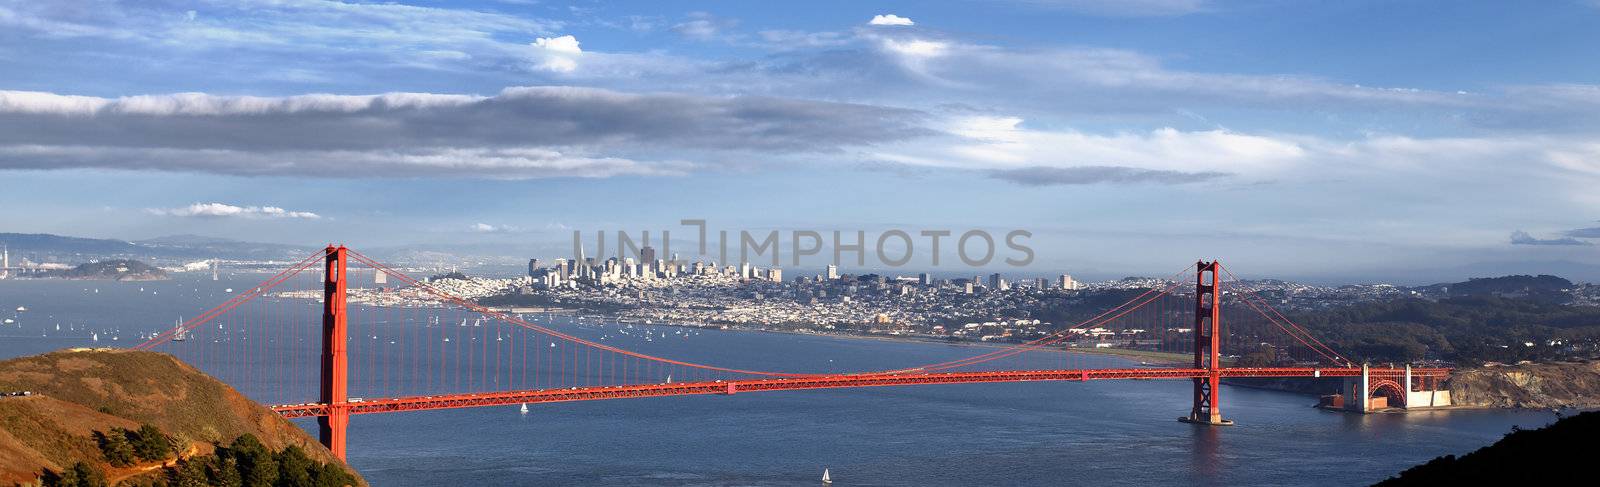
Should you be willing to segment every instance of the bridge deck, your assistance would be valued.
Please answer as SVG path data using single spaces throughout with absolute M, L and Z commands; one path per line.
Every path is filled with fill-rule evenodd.
M 1074 381 L 1132 379 L 1188 379 L 1207 376 L 1206 369 L 1182 368 L 1139 368 L 1133 369 L 1030 370 L 862 375 L 834 375 L 788 378 L 582 387 L 511 391 L 487 393 L 367 399 L 342 405 L 351 414 L 360 414 L 495 406 L 528 403 L 558 402 L 793 390 L 943 384 L 1044 381 Z M 1227 368 L 1220 371 L 1223 378 L 1336 377 L 1361 376 L 1361 368 Z M 271 410 L 289 418 L 327 415 L 334 406 L 325 404 L 272 405 Z M 1414 377 L 1446 377 L 1451 369 L 1435 368 L 1413 368 Z M 1403 376 L 1404 368 L 1371 368 L 1370 376 L 1395 378 Z

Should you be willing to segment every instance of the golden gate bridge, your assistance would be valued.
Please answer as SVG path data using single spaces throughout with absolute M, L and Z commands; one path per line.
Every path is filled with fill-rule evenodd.
M 1418 392 L 1431 392 L 1450 369 L 1358 365 L 1331 349 L 1254 292 L 1224 290 L 1223 274 L 1233 277 L 1218 261 L 1200 261 L 1177 274 L 1196 273 L 1192 291 L 1179 282 L 1148 290 L 1082 321 L 1028 341 L 953 360 L 892 369 L 847 372 L 720 366 L 631 350 L 592 339 L 455 295 L 345 247 L 330 245 L 211 309 L 155 336 L 134 349 L 167 352 L 231 385 L 286 417 L 317 417 L 320 441 L 341 459 L 345 458 L 346 431 L 352 415 L 538 403 L 865 387 L 1004 382 L 1171 379 L 1192 382 L 1192 407 L 1179 420 L 1202 425 L 1230 425 L 1221 412 L 1220 381 L 1225 378 L 1347 378 L 1345 392 L 1363 411 L 1373 395 L 1402 406 Z M 1088 335 L 1118 336 L 1157 352 L 1174 352 L 1193 359 L 1181 363 L 1129 366 L 1129 361 L 1073 351 L 1068 341 Z M 349 276 L 356 271 L 373 273 L 375 282 L 392 282 L 426 298 L 426 307 L 349 303 Z M 273 293 L 280 288 L 313 288 L 320 283 L 320 302 Z M 1250 354 L 1222 354 L 1224 347 Z

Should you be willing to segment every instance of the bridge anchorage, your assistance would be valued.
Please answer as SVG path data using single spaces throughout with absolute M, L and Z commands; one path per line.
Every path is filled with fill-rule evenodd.
M 869 387 L 1006 382 L 1116 380 L 1188 380 L 1193 390 L 1190 412 L 1180 421 L 1209 427 L 1234 424 L 1221 415 L 1222 379 L 1342 377 L 1342 394 L 1325 397 L 1324 405 L 1357 411 L 1449 405 L 1448 392 L 1435 390 L 1450 369 L 1355 365 L 1243 286 L 1224 290 L 1223 273 L 1238 281 L 1219 261 L 1199 262 L 1129 300 L 1082 321 L 1022 343 L 953 360 L 898 369 L 840 373 L 772 371 L 710 365 L 643 353 L 617 346 L 624 336 L 640 344 L 676 339 L 684 347 L 695 329 L 648 327 L 573 319 L 558 330 L 553 319 L 527 318 L 528 311 L 493 309 L 455 294 L 449 284 L 417 279 L 343 246 L 328 245 L 259 284 L 134 348 L 165 351 L 238 389 L 286 418 L 316 418 L 319 440 L 341 459 L 346 457 L 348 428 L 354 415 L 521 404 L 698 395 L 740 396 L 758 392 Z M 1185 357 L 1181 362 L 1130 366 L 1128 358 L 1076 352 L 1081 347 L 1115 346 L 1161 357 Z M 1181 284 L 1189 270 L 1196 271 L 1192 304 Z M 369 274 L 375 289 L 351 285 L 352 276 Z

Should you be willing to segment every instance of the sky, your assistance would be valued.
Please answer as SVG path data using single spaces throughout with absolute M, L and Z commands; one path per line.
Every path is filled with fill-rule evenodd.
M 0 231 L 131 239 L 187 234 L 281 243 L 456 249 L 554 259 L 574 233 L 672 231 L 675 245 L 695 230 L 679 220 L 703 218 L 714 232 L 822 231 L 950 231 L 1029 232 L 1030 272 L 1166 275 L 1199 258 L 1218 258 L 1249 274 L 1324 282 L 1426 282 L 1489 274 L 1546 272 L 1600 281 L 1600 36 L 1600 2 L 1061 0 L 722 2 L 558 2 L 554 1 L 372 2 L 305 0 L 0 1 Z

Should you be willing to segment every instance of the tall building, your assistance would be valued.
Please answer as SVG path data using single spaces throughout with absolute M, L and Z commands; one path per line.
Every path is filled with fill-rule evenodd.
M 1079 285 L 1069 274 L 1062 274 L 1059 278 L 1059 288 L 1065 290 L 1074 290 L 1079 289 Z
M 777 282 L 782 282 L 782 272 L 781 268 L 770 268 L 767 272 L 767 276 L 770 281 Z
M 826 279 L 831 280 L 835 280 L 839 278 L 838 266 L 831 264 L 826 267 Z
M 988 287 L 995 290 L 999 290 L 1001 286 L 1003 280 L 1000 273 L 994 273 L 990 275 Z
M 654 262 L 656 259 L 656 252 L 654 248 L 646 244 L 640 251 L 640 262 L 648 264 Z
M 919 274 L 918 283 L 923 286 L 928 286 L 932 285 L 932 279 L 929 273 L 924 272 Z
M 540 267 L 540 261 L 536 258 L 532 258 L 534 259 L 529 259 L 527 273 L 528 271 L 528 276 L 533 277 L 536 275 Z

